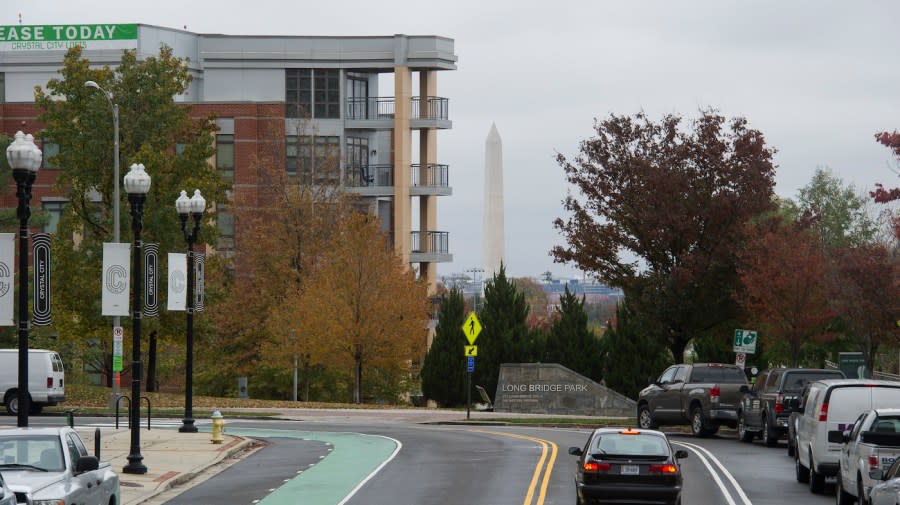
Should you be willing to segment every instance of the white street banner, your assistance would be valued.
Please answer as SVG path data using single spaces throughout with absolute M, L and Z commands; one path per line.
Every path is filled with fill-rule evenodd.
M 0 326 L 15 326 L 13 318 L 14 310 L 14 281 L 15 245 L 15 233 L 0 233 Z
M 103 243 L 102 304 L 102 316 L 129 316 L 130 254 L 131 244 L 125 243 Z
M 187 273 L 187 255 L 183 253 L 168 253 L 168 278 L 167 309 L 170 311 L 182 311 L 186 310 Z

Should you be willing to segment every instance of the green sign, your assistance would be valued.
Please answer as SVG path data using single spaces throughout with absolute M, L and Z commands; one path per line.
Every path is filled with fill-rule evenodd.
M 866 367 L 866 363 L 862 352 L 839 352 L 839 369 L 844 372 L 847 378 L 870 378 Z
M 76 25 L 8 25 L 0 26 L 0 50 L 16 51 L 25 50 L 64 50 L 77 45 L 92 49 L 129 48 L 136 47 L 138 35 L 138 24 L 78 24 Z
M 757 338 L 757 332 L 752 330 L 736 329 L 734 334 L 733 349 L 735 353 L 744 353 L 755 354 Z
M 113 372 L 121 372 L 123 369 L 123 357 L 121 356 L 113 356 L 113 362 L 112 364 L 113 368 Z

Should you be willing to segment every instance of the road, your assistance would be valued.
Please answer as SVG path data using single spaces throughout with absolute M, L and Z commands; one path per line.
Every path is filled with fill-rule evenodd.
M 450 502 L 483 505 L 574 505 L 575 493 L 572 481 L 576 458 L 567 454 L 569 446 L 583 446 L 590 430 L 490 425 L 438 425 L 342 418 L 295 421 L 269 420 L 229 420 L 228 433 L 263 439 L 268 445 L 219 474 L 176 495 L 178 490 L 153 504 L 178 505 L 224 503 L 279 505 L 301 503 L 311 505 L 445 504 Z M 689 457 L 682 462 L 685 481 L 683 503 L 693 505 L 806 505 L 834 503 L 833 486 L 829 484 L 824 495 L 815 495 L 795 480 L 793 460 L 786 455 L 786 447 L 769 448 L 759 443 L 744 445 L 728 434 L 707 439 L 672 433 L 669 437 L 676 446 L 689 450 Z M 32 418 L 32 424 L 62 424 L 64 418 Z M 80 418 L 80 425 L 109 420 Z M 0 424 L 7 424 L 15 418 L 1 418 Z
M 268 421 L 262 422 L 234 421 L 228 433 L 240 433 L 268 440 L 270 445 L 232 468 L 271 467 L 269 453 L 276 459 L 279 445 L 285 443 L 284 433 L 306 438 L 309 445 L 302 454 L 307 457 L 328 456 L 309 470 L 301 468 L 307 460 L 298 456 L 294 471 L 301 470 L 293 491 L 278 493 L 247 478 L 237 481 L 224 473 L 196 488 L 232 486 L 257 488 L 260 505 L 282 505 L 296 502 L 296 492 L 304 495 L 303 503 L 354 505 L 409 503 L 428 505 L 446 504 L 452 495 L 453 502 L 486 505 L 570 505 L 576 502 L 572 479 L 576 460 L 566 452 L 570 446 L 583 446 L 589 431 L 581 429 L 487 426 L 290 422 Z M 682 462 L 685 479 L 684 503 L 694 505 L 814 505 L 834 502 L 833 487 L 829 485 L 824 495 L 812 495 L 806 486 L 795 482 L 793 460 L 786 455 L 786 447 L 768 448 L 761 444 L 741 444 L 731 436 L 697 439 L 689 435 L 670 434 L 673 443 L 688 450 L 690 456 Z M 388 446 L 382 450 L 382 468 L 354 457 L 358 437 L 372 437 L 395 440 L 396 454 Z M 343 461 L 316 476 L 312 470 L 338 455 L 342 444 L 349 444 L 351 464 L 344 466 Z M 320 497 L 325 501 L 309 501 L 311 490 L 334 489 L 334 496 Z M 313 440 L 336 440 L 332 447 L 316 445 Z M 169 505 L 201 502 L 169 501 Z M 219 497 L 230 495 L 225 491 L 220 491 Z

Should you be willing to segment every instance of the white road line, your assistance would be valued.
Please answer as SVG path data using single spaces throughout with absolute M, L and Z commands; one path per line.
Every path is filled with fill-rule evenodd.
M 364 479 L 353 488 L 344 499 L 340 501 L 337 505 L 344 505 L 371 479 L 398 454 L 402 447 L 402 443 L 398 440 L 393 438 L 379 435 L 367 435 L 370 436 L 376 436 L 393 441 L 396 445 L 396 447 L 392 454 L 376 468 Z
M 721 472 L 730 482 L 742 501 L 744 505 L 752 505 L 752 503 L 744 492 L 739 484 L 733 476 L 715 456 L 704 447 L 691 443 L 680 441 L 674 441 L 671 443 L 683 446 L 694 451 L 701 459 L 701 460 L 713 476 L 714 480 L 716 481 L 730 505 L 736 505 L 727 489 L 719 478 L 717 474 L 708 462 L 707 457 L 714 462 Z

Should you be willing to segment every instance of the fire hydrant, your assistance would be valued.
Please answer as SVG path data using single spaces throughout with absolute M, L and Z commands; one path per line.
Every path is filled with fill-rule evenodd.
M 211 441 L 214 444 L 220 444 L 224 441 L 223 435 L 225 424 L 224 418 L 220 412 L 217 410 L 213 412 L 211 418 L 212 422 Z

